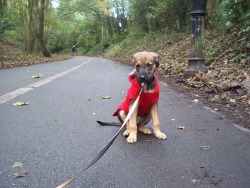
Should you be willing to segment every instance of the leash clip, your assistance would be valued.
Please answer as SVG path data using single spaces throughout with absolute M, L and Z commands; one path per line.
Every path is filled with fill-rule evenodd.
M 141 95 L 141 93 L 142 93 L 144 89 L 144 83 L 145 85 L 144 81 L 142 84 L 141 82 L 141 90 L 139 95 Z

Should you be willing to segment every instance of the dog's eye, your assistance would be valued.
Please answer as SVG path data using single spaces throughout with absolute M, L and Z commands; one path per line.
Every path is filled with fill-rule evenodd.
M 153 65 L 153 63 L 149 62 L 147 64 L 148 67 L 152 67 Z
M 141 66 L 138 64 L 135 65 L 137 69 L 138 68 Z

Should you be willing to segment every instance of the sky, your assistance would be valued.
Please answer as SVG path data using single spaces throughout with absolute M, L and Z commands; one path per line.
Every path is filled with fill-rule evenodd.
M 52 0 L 52 5 L 55 9 L 56 8 L 58 7 L 60 2 L 58 1 L 60 0 Z

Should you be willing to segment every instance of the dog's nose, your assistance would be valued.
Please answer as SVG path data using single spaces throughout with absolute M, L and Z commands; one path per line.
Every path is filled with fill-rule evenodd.
M 145 81 L 145 77 L 146 77 L 143 73 L 140 77 L 142 81 Z

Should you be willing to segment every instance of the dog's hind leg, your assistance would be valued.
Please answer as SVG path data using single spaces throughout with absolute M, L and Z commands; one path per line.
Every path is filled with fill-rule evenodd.
M 143 127 L 151 120 L 151 114 L 149 114 L 145 116 L 138 116 L 138 121 L 137 119 L 138 128 L 137 126 L 138 131 L 142 132 L 143 133 L 148 135 L 153 133 L 152 132 L 149 128 L 147 128 Z

